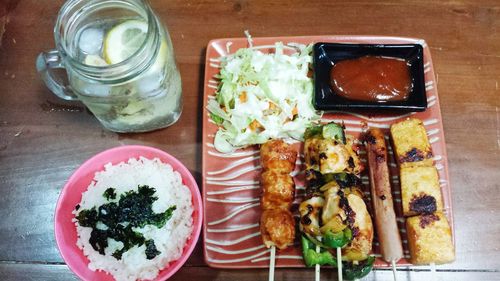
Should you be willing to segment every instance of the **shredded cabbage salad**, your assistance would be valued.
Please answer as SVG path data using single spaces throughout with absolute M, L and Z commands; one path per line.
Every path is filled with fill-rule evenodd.
M 284 48 L 290 48 L 279 42 L 275 44 L 275 53 L 266 54 L 254 48 L 241 48 L 234 54 L 221 58 L 221 71 L 217 77 L 220 81 L 215 97 L 208 100 L 208 108 L 211 119 L 220 127 L 215 136 L 214 145 L 217 150 L 224 153 L 230 153 L 236 149 L 250 145 L 263 143 L 270 139 L 288 139 L 303 140 L 304 130 L 313 122 L 319 122 L 322 113 L 316 111 L 312 104 L 313 86 L 312 79 L 308 77 L 309 65 L 312 61 L 311 52 L 312 45 L 301 45 L 293 46 L 299 50 L 291 55 L 284 54 Z

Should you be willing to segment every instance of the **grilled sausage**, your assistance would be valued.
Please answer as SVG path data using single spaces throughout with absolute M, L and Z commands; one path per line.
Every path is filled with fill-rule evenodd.
M 381 130 L 375 128 L 371 128 L 365 138 L 369 167 L 372 200 L 375 214 L 375 222 L 382 255 L 385 261 L 389 262 L 393 261 L 397 262 L 403 255 L 402 243 L 397 224 L 392 197 L 387 160 L 387 150 L 384 135 Z

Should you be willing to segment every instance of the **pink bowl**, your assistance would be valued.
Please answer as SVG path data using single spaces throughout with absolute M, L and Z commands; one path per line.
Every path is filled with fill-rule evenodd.
M 61 254 L 66 263 L 73 272 L 83 280 L 114 280 L 112 276 L 101 271 L 91 271 L 88 267 L 89 260 L 84 256 L 82 251 L 76 246 L 77 236 L 76 228 L 72 220 L 74 216 L 72 212 L 77 204 L 81 201 L 82 194 L 87 188 L 97 171 L 103 170 L 105 164 L 110 163 L 115 164 L 142 156 L 149 159 L 158 158 L 164 163 L 170 164 L 174 170 L 180 173 L 184 184 L 190 189 L 192 196 L 193 210 L 193 231 L 191 236 L 184 248 L 182 256 L 177 260 L 169 264 L 169 266 L 161 271 L 155 280 L 166 280 L 176 272 L 186 261 L 192 252 L 199 238 L 202 222 L 203 214 L 202 201 L 198 186 L 190 172 L 182 163 L 172 156 L 165 152 L 155 148 L 145 146 L 132 145 L 113 148 L 102 152 L 94 156 L 82 164 L 72 175 L 64 187 L 59 197 L 55 212 L 55 236 L 58 247 Z

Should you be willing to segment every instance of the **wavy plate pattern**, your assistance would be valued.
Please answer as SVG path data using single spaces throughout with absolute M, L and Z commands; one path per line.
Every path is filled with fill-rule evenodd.
M 258 149 L 253 146 L 228 155 L 217 152 L 213 146 L 213 140 L 217 127 L 209 118 L 206 106 L 208 99 L 213 98 L 218 81 L 213 77 L 219 72 L 220 57 L 230 55 L 240 48 L 249 47 L 246 38 L 212 40 L 207 47 L 204 90 L 203 149 L 203 196 L 205 212 L 204 225 L 204 253 L 207 264 L 213 267 L 226 268 L 251 268 L 268 267 L 270 251 L 263 246 L 259 230 L 260 208 L 260 192 L 259 182 L 260 166 Z M 322 121 L 326 122 L 330 121 L 343 122 L 348 133 L 356 137 L 361 133 L 363 125 L 382 128 L 387 133 L 391 124 L 410 116 L 420 118 L 424 122 L 434 154 L 435 165 L 438 169 L 446 214 L 453 228 L 453 221 L 446 150 L 438 96 L 430 52 L 424 40 L 398 37 L 354 36 L 313 36 L 309 37 L 291 37 L 253 38 L 253 46 L 264 52 L 272 52 L 275 42 L 280 41 L 291 46 L 296 43 L 303 44 L 318 42 L 402 44 L 421 44 L 424 48 L 424 67 L 428 105 L 426 112 L 404 114 L 332 112 L 324 115 Z M 393 152 L 389 148 L 391 177 L 393 185 L 393 196 L 406 258 L 399 261 L 398 265 L 409 265 L 407 258 L 409 253 L 407 238 L 402 215 L 401 198 L 397 166 L 392 156 Z M 276 254 L 276 267 L 304 267 L 298 242 L 295 246 Z M 304 192 L 304 180 L 301 172 L 303 155 L 300 155 L 294 177 L 297 187 L 295 206 L 300 202 Z M 367 202 L 370 206 L 369 180 L 366 171 L 362 176 Z M 375 267 L 389 267 L 382 259 L 376 258 Z M 380 258 L 377 240 L 375 238 L 373 253 Z M 361 151 L 362 161 L 366 162 L 366 151 Z M 301 151 L 302 143 L 295 143 L 297 150 Z

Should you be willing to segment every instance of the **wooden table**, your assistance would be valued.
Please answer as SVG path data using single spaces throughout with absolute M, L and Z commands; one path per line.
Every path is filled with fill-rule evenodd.
M 176 124 L 164 130 L 141 134 L 117 134 L 104 130 L 97 121 L 81 104 L 63 102 L 50 93 L 38 76 L 34 64 L 37 53 L 54 47 L 52 31 L 62 0 L 17 0 L 10 13 L 0 52 L 0 280 L 77 280 L 64 263 L 56 248 L 53 231 L 53 214 L 58 195 L 70 174 L 86 159 L 105 149 L 126 144 L 143 144 L 157 147 L 171 153 L 187 166 L 201 185 L 201 113 L 205 51 L 208 41 L 215 38 L 240 37 L 247 28 L 254 37 L 266 36 L 368 34 L 416 37 L 425 39 L 431 49 L 438 82 L 449 161 L 453 198 L 456 235 L 456 262 L 437 267 L 437 280 L 500 280 L 500 5 L 499 1 L 386 1 L 378 3 L 366 1 L 234 1 L 152 0 L 152 4 L 169 28 L 183 81 L 184 113 Z M 196 249 L 184 267 L 171 280 L 262 280 L 267 278 L 267 270 L 220 270 L 207 267 L 203 259 L 201 238 Z M 310 269 L 278 269 L 275 280 L 313 280 L 313 274 Z M 430 280 L 429 267 L 412 267 L 399 270 L 399 280 Z M 375 270 L 365 280 L 392 280 L 392 272 L 385 270 Z M 335 272 L 323 270 L 323 280 L 336 280 Z

